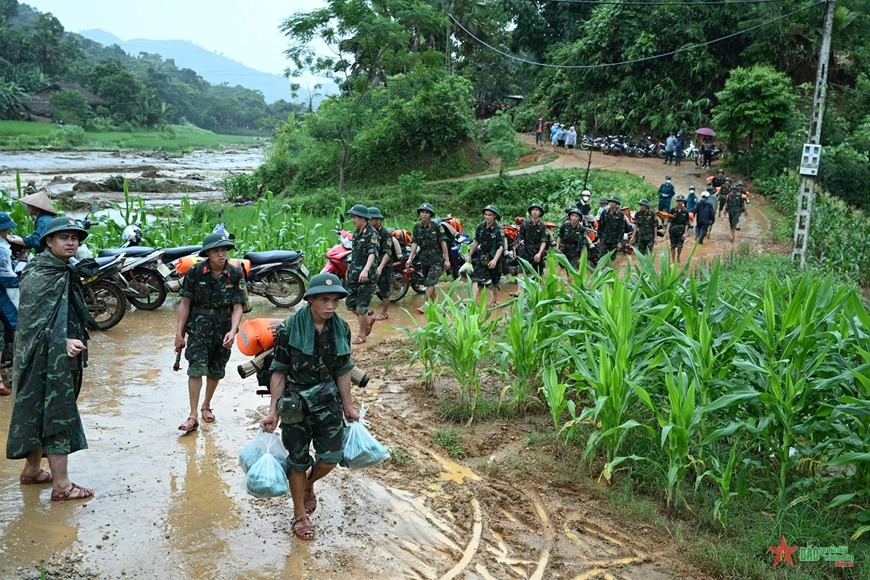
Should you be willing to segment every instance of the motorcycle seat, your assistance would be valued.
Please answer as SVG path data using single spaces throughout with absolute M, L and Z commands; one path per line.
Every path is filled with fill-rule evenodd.
M 132 246 L 131 247 L 121 248 L 111 248 L 103 249 L 98 252 L 98 257 L 113 257 L 120 254 L 124 254 L 129 258 L 136 258 L 146 256 L 155 251 L 155 249 L 150 247 Z
M 112 262 L 116 259 L 116 255 L 110 256 L 98 256 L 95 260 L 98 265 L 101 268 L 108 264 Z
M 270 263 L 294 261 L 304 256 L 304 252 L 294 251 L 272 250 L 274 251 L 254 252 L 248 252 L 244 257 L 245 260 L 249 260 L 251 264 L 255 266 Z
M 162 262 L 167 263 L 173 262 L 181 257 L 197 253 L 201 250 L 201 245 L 193 245 L 189 246 L 185 246 L 165 249 L 162 258 L 161 257 Z

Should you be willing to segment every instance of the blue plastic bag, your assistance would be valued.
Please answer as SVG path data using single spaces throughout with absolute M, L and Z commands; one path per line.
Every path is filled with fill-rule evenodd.
M 288 455 L 277 436 L 270 439 L 263 454 L 249 469 L 245 480 L 246 490 L 252 495 L 259 498 L 277 497 L 289 493 L 289 484 L 283 462 L 277 458 L 273 449 L 277 445 L 284 454 L 284 458 Z
M 359 421 L 351 422 L 345 426 L 343 442 L 343 465 L 352 469 L 359 469 L 371 466 L 381 462 L 389 457 L 389 452 L 383 445 L 376 440 L 366 428 L 364 418 L 366 407 L 361 407 Z
M 265 453 L 269 452 L 278 459 L 282 465 L 286 465 L 286 459 L 289 454 L 284 448 L 279 435 L 276 433 L 266 433 L 261 428 L 255 436 L 253 440 L 242 448 L 239 455 L 239 463 L 246 474 L 250 469 Z

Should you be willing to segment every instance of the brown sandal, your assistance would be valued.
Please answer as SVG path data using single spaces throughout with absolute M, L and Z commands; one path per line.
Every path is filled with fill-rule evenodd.
M 301 540 L 308 541 L 314 540 L 315 532 L 310 522 L 308 515 L 300 517 L 294 517 L 291 524 L 294 535 Z
M 0 384 L 0 396 L 7 396 L 11 395 L 11 392 L 9 388 L 4 385 L 6 384 Z
M 306 512 L 309 515 L 313 514 L 316 510 L 318 505 L 317 497 L 312 490 L 309 494 L 307 490 L 304 500 L 304 504 Z
M 187 432 L 191 432 L 197 430 L 199 426 L 198 419 L 197 421 L 196 417 L 190 416 L 187 420 L 178 427 L 179 431 Z
M 208 423 L 213 423 L 217 420 L 211 408 L 207 407 L 203 407 L 201 410 L 203 422 Z
M 33 476 L 20 475 L 19 479 L 20 485 L 34 485 L 49 484 L 53 482 L 53 477 L 51 473 L 41 469 Z
M 389 319 L 389 317 L 387 313 L 380 313 L 376 315 L 372 318 L 376 321 L 381 321 Z
M 84 488 L 74 483 L 72 483 L 69 490 L 62 492 L 55 490 L 52 491 L 51 496 L 51 501 L 63 501 L 87 499 L 94 496 L 94 490 Z
M 352 344 L 357 345 L 365 343 L 367 339 L 363 336 L 357 336 L 352 340 Z

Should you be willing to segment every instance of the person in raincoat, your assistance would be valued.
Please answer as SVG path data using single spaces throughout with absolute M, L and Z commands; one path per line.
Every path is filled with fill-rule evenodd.
M 41 242 L 50 222 L 57 217 L 57 213 L 52 202 L 46 193 L 40 191 L 26 196 L 19 199 L 19 202 L 25 205 L 28 215 L 34 220 L 35 224 L 34 232 L 29 235 L 22 237 L 15 235 L 10 235 L 6 238 L 10 243 L 30 249 L 34 249 L 41 253 L 44 247 Z

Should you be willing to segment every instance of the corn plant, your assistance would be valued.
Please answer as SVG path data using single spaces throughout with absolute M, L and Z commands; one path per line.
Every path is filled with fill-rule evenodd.
M 540 389 L 547 403 L 550 414 L 554 424 L 554 428 L 558 433 L 560 424 L 561 418 L 569 407 L 573 409 L 574 405 L 573 401 L 566 400 L 566 396 L 567 385 L 559 380 L 555 367 L 549 366 L 542 372 L 543 384 Z
M 541 351 L 539 347 L 539 334 L 540 324 L 533 311 L 529 310 L 524 301 L 520 300 L 516 304 L 515 310 L 508 323 L 506 336 L 507 340 L 498 344 L 503 366 L 511 368 L 512 374 L 512 379 L 502 392 L 499 399 L 499 408 L 509 389 L 512 395 L 511 404 L 519 413 L 524 413 L 532 402 L 536 401 L 532 395 L 534 384 L 541 369 Z
M 400 329 L 411 339 L 412 347 L 410 365 L 419 361 L 424 369 L 421 378 L 424 390 L 430 391 L 434 389 L 434 382 L 436 378 L 437 366 L 437 350 L 444 334 L 444 328 L 439 319 L 436 302 L 427 302 L 424 307 L 425 316 L 427 320 L 426 324 L 415 329 Z M 408 310 L 404 309 L 409 319 L 413 319 Z
M 748 458 L 742 460 L 741 464 L 743 469 L 736 471 L 738 462 L 745 453 L 745 449 L 735 440 L 730 447 L 727 461 L 722 462 L 714 455 L 709 456 L 707 461 L 709 468 L 697 477 L 694 487 L 696 491 L 705 478 L 714 482 L 718 488 L 719 496 L 714 503 L 712 515 L 714 519 L 720 523 L 726 532 L 729 527 L 729 518 L 732 499 L 736 497 L 741 497 L 745 494 L 747 477 L 748 472 L 746 468 L 750 462 Z M 736 477 L 736 482 L 732 484 Z

